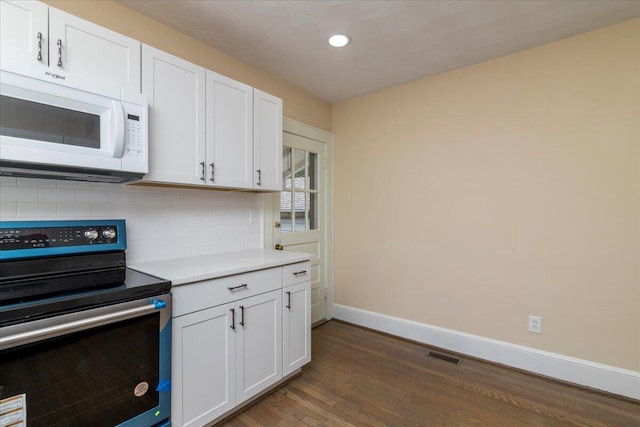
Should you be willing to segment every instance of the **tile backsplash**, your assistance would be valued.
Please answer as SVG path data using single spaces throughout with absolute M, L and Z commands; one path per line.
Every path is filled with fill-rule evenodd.
M 131 264 L 187 256 L 208 254 L 262 247 L 261 202 L 259 194 L 190 189 L 181 189 L 127 185 L 1 177 L 0 182 L 0 221 L 22 220 L 85 219 L 125 219 L 127 227 L 127 262 Z

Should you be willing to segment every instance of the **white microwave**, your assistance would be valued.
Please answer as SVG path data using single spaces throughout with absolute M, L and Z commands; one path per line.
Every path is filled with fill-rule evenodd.
M 148 172 L 147 101 L 141 94 L 123 92 L 122 99 L 115 99 L 37 79 L 0 70 L 0 176 L 21 176 L 105 182 L 126 182 L 138 180 Z

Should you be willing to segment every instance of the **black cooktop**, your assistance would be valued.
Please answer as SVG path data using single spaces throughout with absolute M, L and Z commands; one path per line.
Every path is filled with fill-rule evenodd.
M 32 301 L 14 301 L 5 305 L 0 304 L 0 327 L 53 316 L 139 299 L 169 293 L 171 285 L 170 281 L 128 268 L 126 268 L 124 282 L 119 285 L 106 288 L 72 292 Z

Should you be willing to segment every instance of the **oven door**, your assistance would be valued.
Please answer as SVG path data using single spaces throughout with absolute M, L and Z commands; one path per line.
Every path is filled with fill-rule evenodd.
M 18 324 L 0 328 L 0 425 L 59 426 L 153 426 L 170 418 L 171 299 L 169 294 L 157 296 Z

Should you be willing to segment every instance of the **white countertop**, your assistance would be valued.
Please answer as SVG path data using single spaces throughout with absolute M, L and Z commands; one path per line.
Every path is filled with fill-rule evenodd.
M 130 268 L 166 279 L 171 280 L 173 286 L 196 282 L 252 271 L 274 267 L 310 260 L 312 255 L 303 253 L 271 250 L 272 249 L 254 249 L 242 251 L 171 259 L 167 260 L 155 261 L 129 265 Z

